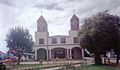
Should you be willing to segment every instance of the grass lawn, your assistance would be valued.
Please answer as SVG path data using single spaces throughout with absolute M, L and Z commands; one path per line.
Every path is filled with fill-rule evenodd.
M 93 65 L 95 64 L 92 65 L 82 66 L 74 68 L 70 68 L 66 69 L 67 68 L 63 69 L 58 69 L 61 70 L 120 70 L 120 69 L 115 68 L 115 67 L 104 65 Z M 32 65 L 28 64 L 22 64 L 20 65 L 14 65 L 16 66 L 15 69 L 12 70 L 16 70 L 29 68 L 35 68 L 35 70 L 40 69 L 42 68 L 40 67 L 45 68 L 43 67 L 47 68 L 53 66 L 51 67 L 56 66 L 58 65 L 54 64 L 53 65 L 51 64 L 42 65 L 38 64 L 30 64 Z M 82 67 L 82 68 L 81 69 L 81 67 Z
M 86 68 L 81 70 L 120 70 L 120 69 L 112 67 L 112 66 L 99 65 L 89 65 L 85 67 Z M 78 67 L 74 70 L 80 70 L 80 67 Z

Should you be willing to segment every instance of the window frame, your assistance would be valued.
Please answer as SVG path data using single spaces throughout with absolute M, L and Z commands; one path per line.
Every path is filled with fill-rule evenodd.
M 73 37 L 73 43 L 78 43 L 78 37 Z
M 57 44 L 57 38 L 53 38 L 51 39 L 52 43 L 51 41 L 52 44 Z
M 39 39 L 39 44 L 44 44 L 44 39 L 42 38 Z
M 61 39 L 61 43 L 66 43 L 66 37 L 61 37 L 60 41 Z

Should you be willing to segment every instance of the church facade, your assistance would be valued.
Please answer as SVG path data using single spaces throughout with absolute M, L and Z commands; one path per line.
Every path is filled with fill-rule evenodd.
M 70 25 L 71 29 L 69 31 L 69 36 L 61 35 L 49 36 L 48 27 L 48 25 L 46 21 L 42 15 L 40 17 L 37 21 L 37 31 L 35 33 L 35 58 L 36 60 L 40 60 L 55 59 L 57 58 L 62 59 L 82 59 L 84 55 L 83 54 L 83 50 L 79 45 L 78 37 L 79 23 L 79 18 L 74 14 L 70 20 Z

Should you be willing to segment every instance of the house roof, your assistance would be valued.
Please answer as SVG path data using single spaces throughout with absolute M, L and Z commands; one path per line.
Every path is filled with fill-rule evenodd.
M 4 52 L 0 51 L 0 54 L 6 54 Z

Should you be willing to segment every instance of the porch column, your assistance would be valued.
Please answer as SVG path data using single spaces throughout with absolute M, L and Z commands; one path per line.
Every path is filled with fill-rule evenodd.
M 69 49 L 67 49 L 67 59 L 69 59 Z
M 70 48 L 70 59 L 72 59 L 72 53 Z
M 84 58 L 84 49 L 82 49 L 82 58 Z
M 49 60 L 49 51 L 50 50 L 46 49 L 47 56 L 47 60 Z
M 49 59 L 51 59 L 51 48 L 49 51 Z
M 35 50 L 35 60 L 37 60 L 37 50 Z

